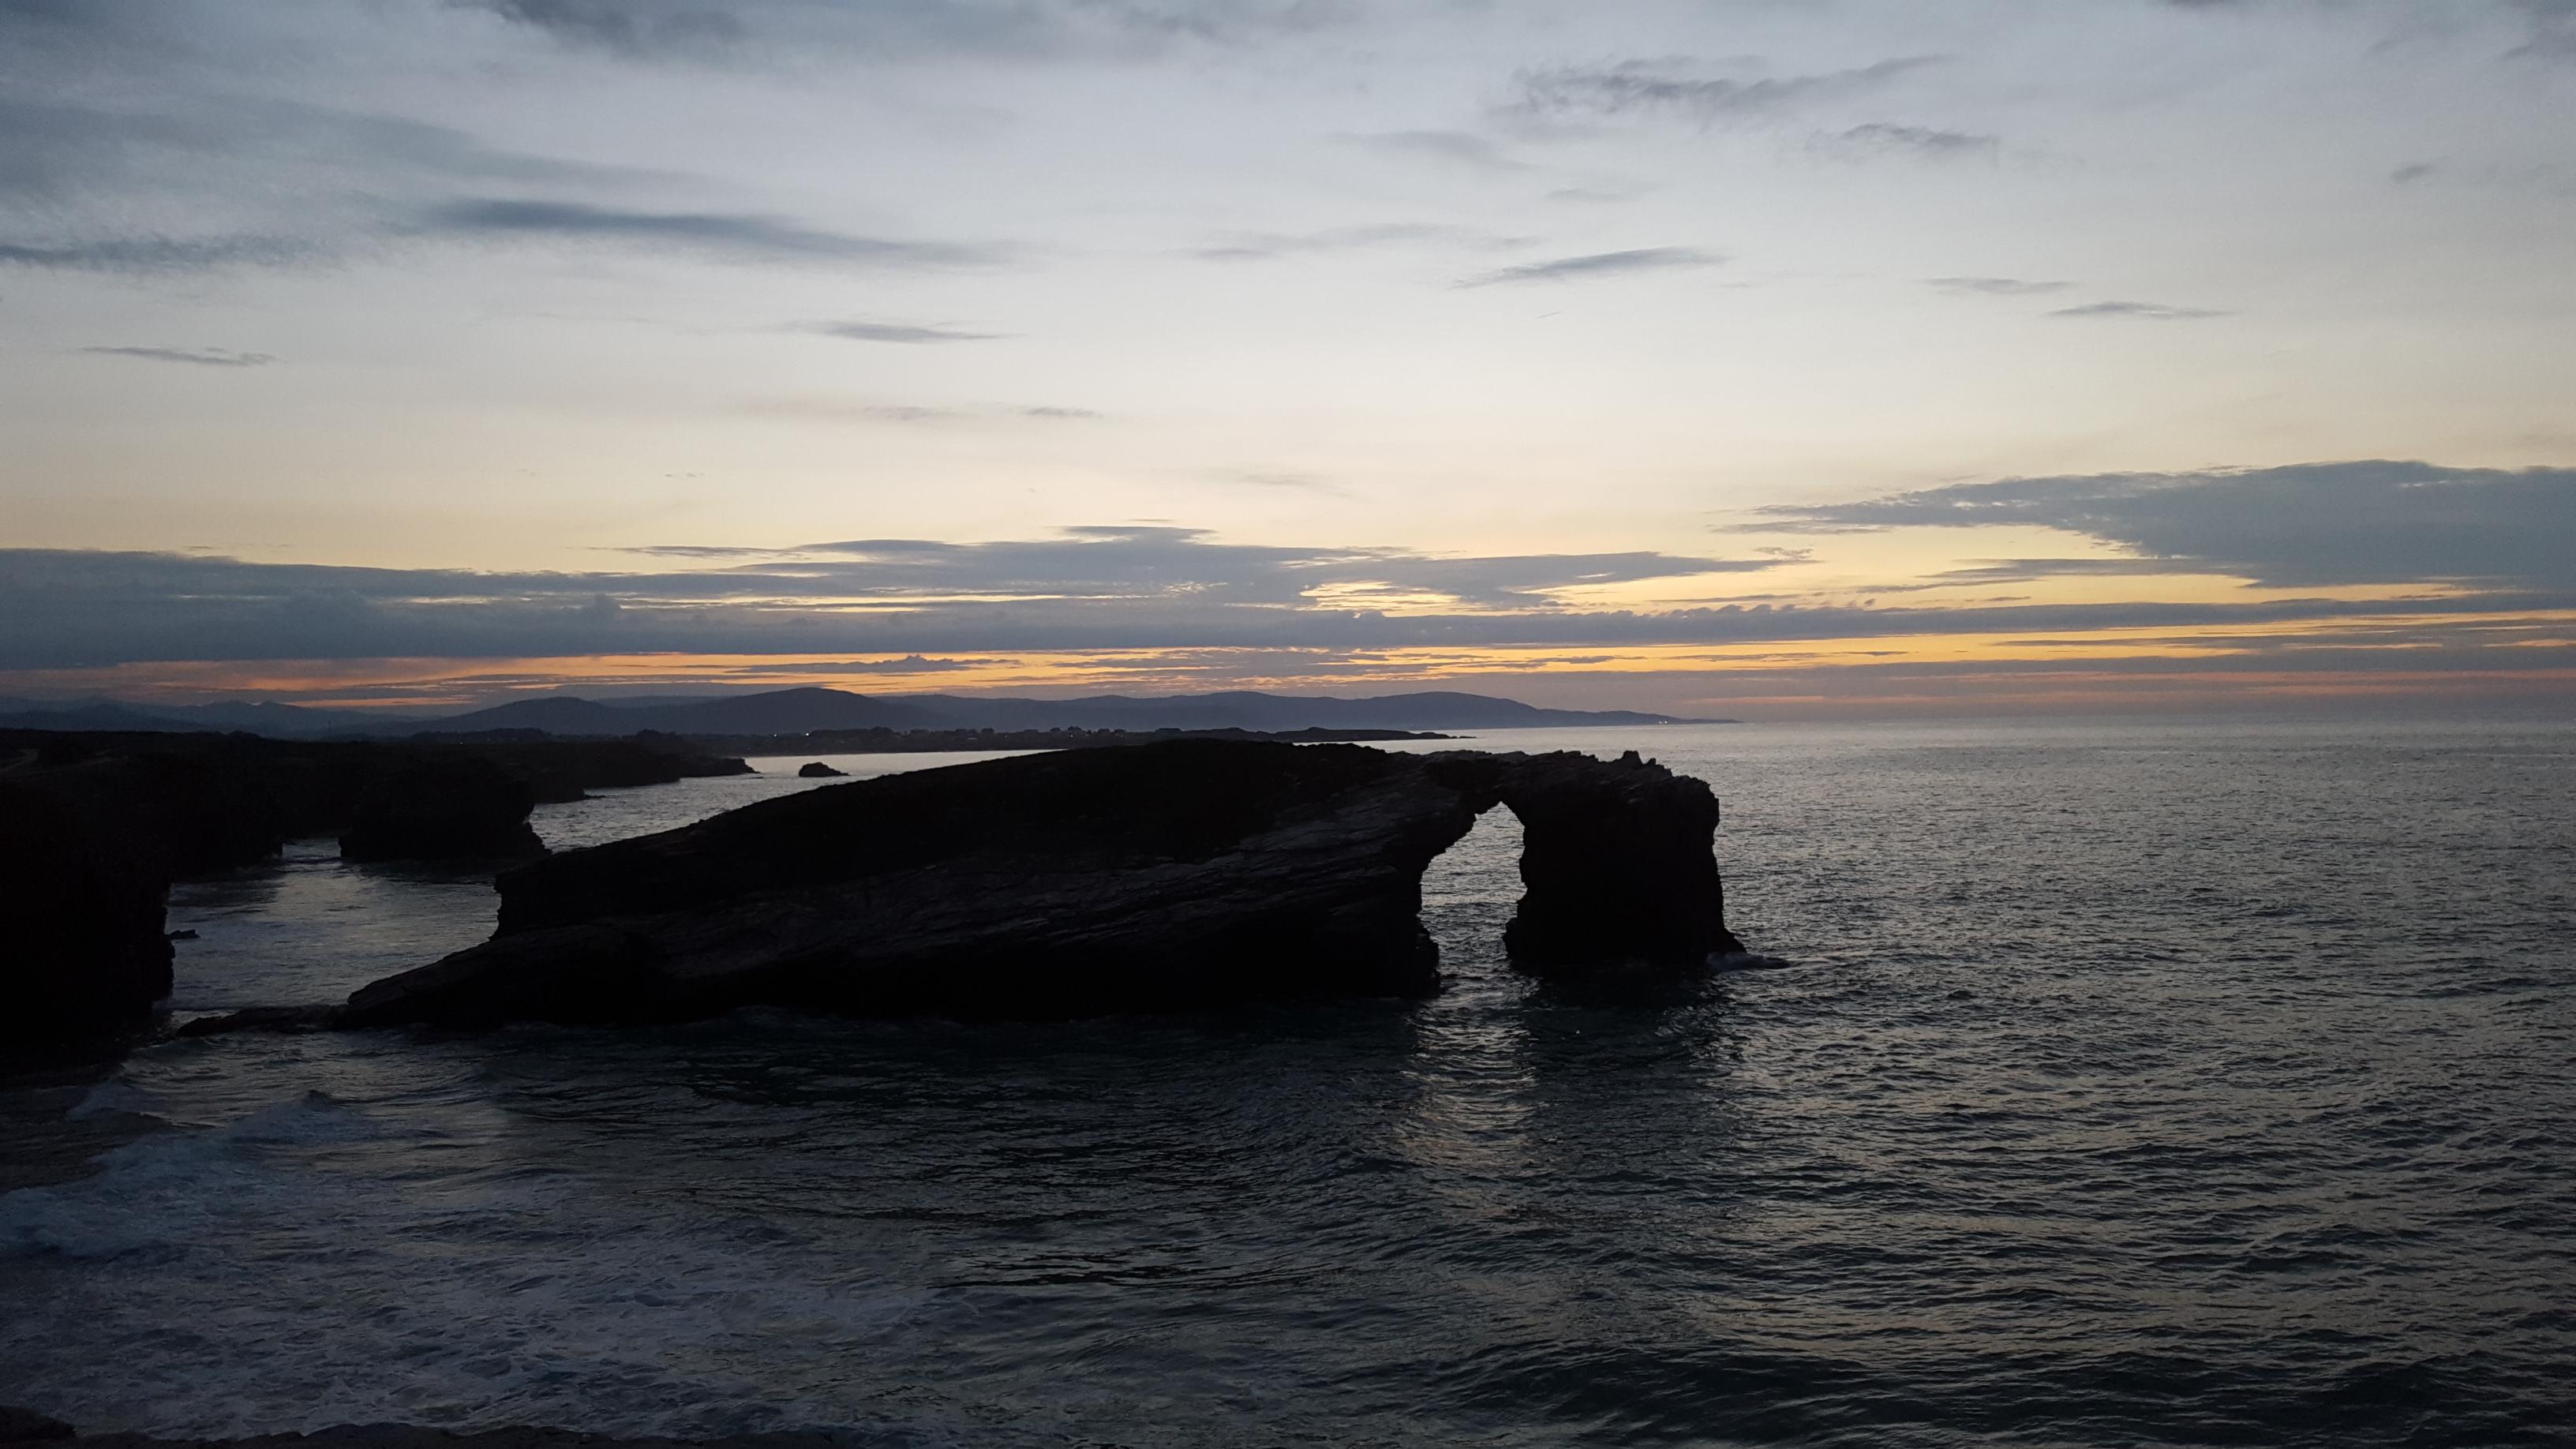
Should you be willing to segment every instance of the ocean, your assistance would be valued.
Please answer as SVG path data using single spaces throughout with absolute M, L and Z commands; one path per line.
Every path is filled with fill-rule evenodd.
M 118 1125 L 89 1176 L 0 1193 L 0 1396 L 99 1429 L 233 1435 L 373 1421 L 691 1435 L 828 1427 L 883 1445 L 2541 1445 L 2576 1439 L 2576 727 L 2537 725 L 2161 721 L 1510 731 L 1474 747 L 1643 752 L 1716 787 L 1730 924 L 1775 965 L 1616 996 L 1533 984 L 1503 962 L 1518 830 L 1500 810 L 1432 868 L 1424 905 L 1450 980 L 1437 999 L 1037 1025 L 825 1021 L 758 1012 L 674 1028 L 228 1037 L 156 1043 L 82 1077 L 0 1084 L 15 1133 L 42 1111 Z M 484 875 L 342 863 L 319 841 L 266 868 L 177 890 L 178 1014 L 322 1000 L 482 938 L 497 904 Z M 540 808 L 538 830 L 559 847 L 663 828 L 808 783 L 784 759 L 758 777 L 693 781 Z M 955 762 L 920 755 L 832 758 L 857 775 Z

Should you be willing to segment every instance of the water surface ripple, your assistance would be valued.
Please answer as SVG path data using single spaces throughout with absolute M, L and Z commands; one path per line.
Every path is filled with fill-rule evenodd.
M 1499 811 L 1433 869 L 1425 907 L 1452 981 L 1437 1001 L 1045 1026 L 835 1023 L 759 1013 L 674 1029 L 228 1038 L 151 1046 L 96 1084 L 78 1110 L 159 1120 L 82 1181 L 0 1194 L 0 1393 L 96 1427 L 235 1434 L 379 1419 L 687 1434 L 826 1425 L 909 1444 L 2455 1445 L 2567 1444 L 2576 1414 L 2576 731 L 2487 727 L 2170 724 L 1558 732 L 1494 736 L 1495 747 L 1640 748 L 1717 786 L 1732 924 L 1791 966 L 1611 1000 L 1532 985 L 1499 959 L 1518 831 Z M 494 900 L 480 878 L 339 864 L 325 845 L 178 897 L 182 1011 L 322 998 L 481 937 Z M 801 783 L 774 777 L 641 790 L 542 813 L 558 845 L 653 829 Z

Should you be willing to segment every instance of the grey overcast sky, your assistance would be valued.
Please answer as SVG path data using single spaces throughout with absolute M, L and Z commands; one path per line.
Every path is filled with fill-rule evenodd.
M 1490 688 L 1540 700 L 1788 715 L 2323 699 L 2548 703 L 2576 697 L 2576 2 L 2557 0 L 1656 0 L 1574 6 L 1487 0 L 0 0 L 0 694 L 425 702 L 565 685 L 606 691 L 813 681 L 866 689 Z

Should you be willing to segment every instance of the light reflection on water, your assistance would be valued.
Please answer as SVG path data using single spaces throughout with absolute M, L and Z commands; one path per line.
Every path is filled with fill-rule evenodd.
M 2576 1043 L 2576 782 L 2569 733 L 2409 726 L 2070 726 L 1508 733 L 1479 745 L 1643 750 L 1717 785 L 1731 921 L 1755 947 L 1798 964 L 1615 1001 L 1533 985 L 1499 961 L 1518 832 L 1500 811 L 1433 868 L 1424 904 L 1452 983 L 1437 1000 L 1049 1026 L 841 1023 L 761 1013 L 671 1029 L 235 1038 L 158 1045 L 130 1059 L 96 1098 L 177 1124 L 118 1150 L 96 1178 L 0 1196 L 1 1371 L 11 1395 L 92 1426 L 235 1433 L 374 1419 L 692 1433 L 803 1425 L 873 1428 L 900 1442 L 1185 1444 L 1312 1435 L 1331 1442 L 2546 1443 L 2576 1410 L 2560 1371 L 2576 1357 L 2572 1048 Z M 182 1010 L 319 999 L 481 938 L 496 900 L 480 876 L 343 865 L 320 848 L 180 896 Z M 797 787 L 789 758 L 758 779 L 703 781 L 545 809 L 539 827 L 557 845 L 613 838 Z M 856 772 L 945 762 L 917 756 L 833 761 Z

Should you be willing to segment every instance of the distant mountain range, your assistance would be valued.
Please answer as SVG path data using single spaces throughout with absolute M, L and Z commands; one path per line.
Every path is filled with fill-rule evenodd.
M 75 730 L 238 730 L 283 737 L 522 729 L 569 736 L 624 736 L 644 730 L 706 735 L 785 735 L 827 730 L 897 729 L 1197 729 L 1294 730 L 1312 727 L 1436 731 L 1562 726 L 1621 726 L 1704 722 L 1650 713 L 1545 709 L 1503 698 L 1443 691 L 1360 698 L 1282 695 L 1248 691 L 1153 697 L 1107 695 L 1065 700 L 935 694 L 879 697 L 812 686 L 731 696 L 597 700 L 555 694 L 452 715 L 391 717 L 370 711 L 259 704 L 143 706 L 103 700 L 64 704 L 0 699 L 0 727 Z

